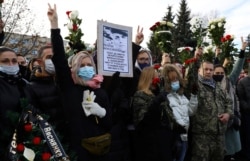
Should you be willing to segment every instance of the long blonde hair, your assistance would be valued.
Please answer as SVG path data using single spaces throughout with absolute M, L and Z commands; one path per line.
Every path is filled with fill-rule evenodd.
M 148 94 L 153 94 L 151 90 L 150 91 L 150 87 L 152 83 L 152 81 L 155 76 L 155 70 L 153 66 L 149 67 L 147 67 L 143 68 L 142 72 L 141 72 L 138 84 L 138 88 L 136 88 L 140 91 L 142 91 Z
M 79 67 L 80 69 L 81 65 L 83 59 L 88 57 L 88 59 L 89 57 L 92 63 L 92 65 L 96 73 L 96 68 L 95 64 L 91 55 L 89 55 L 89 53 L 85 51 L 81 51 L 77 53 L 72 59 L 72 65 L 71 70 L 72 78 L 75 84 L 86 86 L 87 86 L 86 81 L 85 81 L 81 78 L 78 76 Z

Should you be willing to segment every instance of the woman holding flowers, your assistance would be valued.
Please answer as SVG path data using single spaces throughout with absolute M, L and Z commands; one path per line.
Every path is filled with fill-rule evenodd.
M 158 76 L 158 73 L 153 66 L 149 67 L 145 67 L 142 71 L 139 79 L 137 91 L 135 93 L 133 97 L 133 101 L 132 105 L 133 109 L 133 118 L 135 126 L 135 149 L 136 161 L 169 161 L 173 160 L 172 153 L 174 134 L 170 126 L 169 117 L 166 111 L 162 114 L 164 110 L 165 106 L 166 98 L 166 93 L 159 93 L 159 86 L 160 80 Z
M 53 9 L 49 4 L 47 15 L 51 25 L 51 41 L 54 55 L 52 59 L 55 66 L 58 82 L 61 92 L 64 109 L 67 115 L 67 119 L 69 120 L 70 128 L 70 137 L 71 147 L 76 153 L 79 161 L 102 161 L 107 160 L 107 155 L 110 143 L 110 137 L 109 132 L 111 127 L 111 123 L 109 105 L 108 97 L 105 91 L 99 87 L 104 78 L 102 76 L 96 74 L 96 70 L 94 62 L 91 56 L 87 52 L 81 51 L 79 52 L 73 57 L 71 71 L 68 65 L 63 44 L 63 40 L 60 34 L 60 30 L 58 27 L 58 20 L 56 8 L 55 4 Z M 105 144 L 106 146 L 103 147 L 90 139 L 95 140 L 101 136 L 106 137 Z M 95 147 L 91 146 L 93 145 L 98 145 Z

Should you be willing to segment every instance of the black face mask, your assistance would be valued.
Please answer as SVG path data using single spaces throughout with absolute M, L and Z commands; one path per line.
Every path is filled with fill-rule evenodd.
M 217 82 L 221 82 L 224 77 L 224 75 L 213 75 L 213 79 Z
M 25 66 L 19 65 L 19 71 L 23 77 L 25 77 L 27 72 L 27 67 Z

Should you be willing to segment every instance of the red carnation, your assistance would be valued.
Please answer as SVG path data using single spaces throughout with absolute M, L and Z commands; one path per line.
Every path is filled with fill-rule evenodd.
M 156 78 L 153 78 L 152 83 L 153 86 L 157 86 L 160 82 L 160 79 L 158 77 L 154 77 Z
M 190 51 L 190 48 L 189 47 L 185 47 L 186 52 L 187 51 Z
M 39 145 L 41 142 L 41 138 L 39 137 L 34 137 L 32 141 L 34 145 Z
M 226 40 L 225 36 L 224 38 L 223 36 L 221 39 L 221 42 L 225 42 Z
M 160 26 L 160 22 L 156 22 L 155 24 L 156 26 Z
M 69 14 L 73 11 L 67 11 L 66 13 L 69 18 Z
M 71 30 L 76 31 L 77 31 L 78 27 L 77 24 L 73 24 L 73 29 Z
M 154 67 L 154 69 L 158 70 L 160 67 L 160 65 L 159 64 L 155 64 Z
M 226 35 L 225 38 L 226 40 L 230 40 L 231 39 L 231 35 Z
M 20 143 L 18 145 L 17 143 L 17 148 L 16 148 L 18 152 L 23 152 L 24 150 L 24 144 Z
M 49 161 L 51 157 L 51 154 L 49 152 L 46 152 L 42 153 L 42 160 L 45 161 Z
M 30 123 L 26 123 L 24 126 L 24 130 L 27 132 L 31 132 L 32 130 L 32 124 Z
M 185 60 L 185 65 L 189 65 L 189 64 L 197 61 L 197 59 L 195 58 L 192 58 Z
M 150 30 L 153 31 L 155 30 L 157 26 L 156 25 L 152 25 L 154 26 L 150 27 Z

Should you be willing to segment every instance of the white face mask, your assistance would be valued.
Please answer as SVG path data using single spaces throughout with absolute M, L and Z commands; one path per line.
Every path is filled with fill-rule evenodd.
M 6 65 L 1 65 L 0 67 L 0 71 L 6 74 L 11 75 L 16 75 L 19 71 L 19 66 L 17 65 L 12 66 Z
M 50 74 L 55 74 L 55 68 L 53 63 L 51 59 L 46 59 L 45 62 L 45 71 L 49 73 Z

